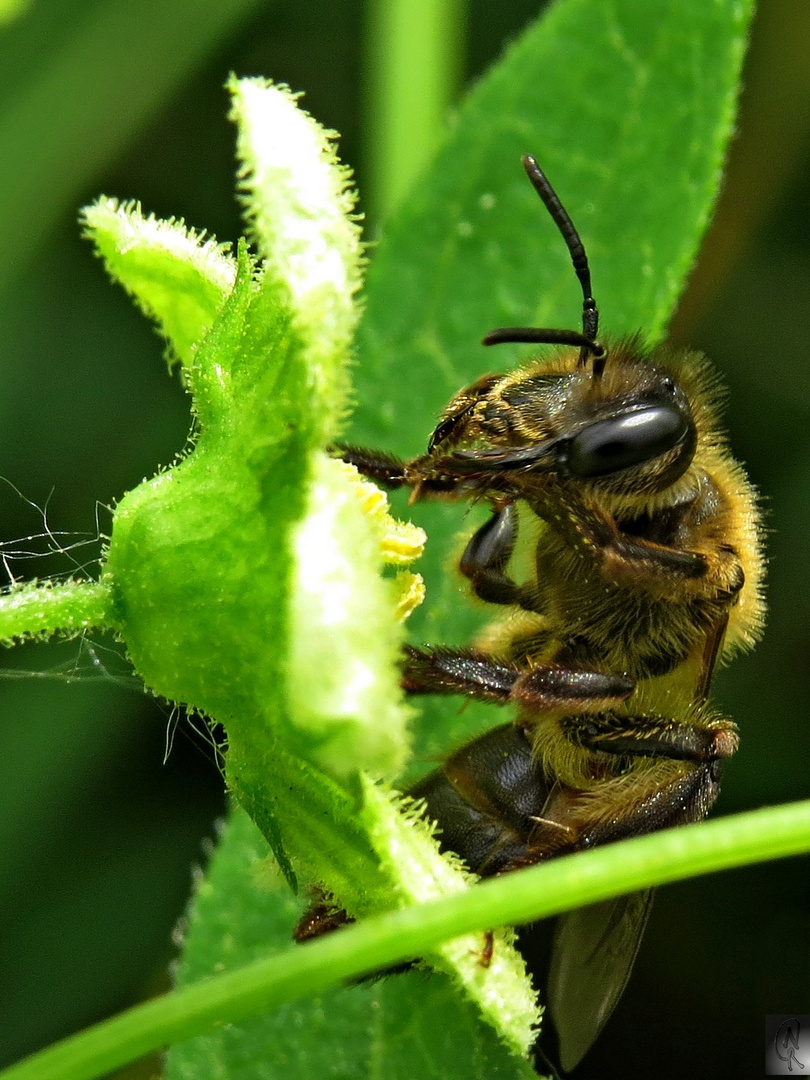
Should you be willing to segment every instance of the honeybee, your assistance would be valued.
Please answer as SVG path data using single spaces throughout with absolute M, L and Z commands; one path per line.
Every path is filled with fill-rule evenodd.
M 436 498 L 487 503 L 492 514 L 467 543 L 459 565 L 477 597 L 505 610 L 470 649 L 407 648 L 403 666 L 403 687 L 412 694 L 456 694 L 517 708 L 515 720 L 474 740 L 411 790 L 439 826 L 441 844 L 486 878 L 587 847 L 703 818 L 717 797 L 722 762 L 738 749 L 737 727 L 706 703 L 715 665 L 756 642 L 763 624 L 761 529 L 756 494 L 727 447 L 716 418 L 717 384 L 702 356 L 661 346 L 647 349 L 639 337 L 601 341 L 586 252 L 570 218 L 534 158 L 525 156 L 524 168 L 568 248 L 583 294 L 582 331 L 507 327 L 486 334 L 484 345 L 512 342 L 559 346 L 558 350 L 506 375 L 485 375 L 455 395 L 442 414 L 423 455 L 407 462 L 383 453 L 342 445 L 335 452 L 387 488 L 410 487 L 413 500 Z M 573 912 L 559 921 L 548 993 L 565 1071 L 575 1066 L 595 1039 L 624 989 L 649 909 L 649 892 Z M 519 541 L 528 536 L 529 572 L 520 582 L 513 568 Z

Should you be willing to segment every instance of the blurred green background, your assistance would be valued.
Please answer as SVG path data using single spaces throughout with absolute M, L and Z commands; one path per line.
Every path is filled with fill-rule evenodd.
M 141 200 L 145 209 L 236 239 L 241 231 L 233 190 L 233 135 L 222 85 L 228 73 L 263 74 L 306 91 L 306 106 L 319 120 L 341 132 L 341 156 L 354 167 L 373 213 L 386 202 L 386 183 L 374 158 L 375 98 L 370 88 L 380 57 L 367 47 L 377 10 L 359 0 L 285 2 L 157 0 L 35 0 L 0 36 L 0 353 L 3 391 L 0 397 L 0 549 L 7 573 L 22 578 L 68 572 L 97 558 L 114 499 L 182 449 L 188 428 L 187 399 L 165 370 L 160 341 L 122 292 L 111 285 L 76 228 L 77 208 L 100 193 Z M 111 640 L 13 649 L 0 661 L 0 1064 L 165 988 L 173 931 L 224 806 L 222 779 L 203 728 L 142 693 Z M 758 650 L 718 677 L 717 697 L 742 728 L 742 749 L 728 771 L 718 812 L 726 813 L 809 795 L 810 741 L 805 726 L 810 640 L 807 533 L 810 529 L 810 373 L 804 329 L 810 315 L 810 10 L 805 0 L 767 0 L 755 24 L 738 133 L 718 214 L 672 330 L 676 341 L 706 350 L 731 389 L 727 418 L 734 446 L 767 500 L 770 557 L 768 634 Z M 578 1076 L 761 1076 L 765 1013 L 810 1011 L 810 875 L 804 859 L 673 885 L 660 893 L 629 991 Z M 539 9 L 538 0 L 459 0 L 455 35 L 459 87 L 475 78 Z M 126 1075 L 150 1075 L 148 1064 Z

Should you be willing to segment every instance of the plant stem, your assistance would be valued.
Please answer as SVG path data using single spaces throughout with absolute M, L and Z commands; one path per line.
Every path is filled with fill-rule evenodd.
M 531 922 L 581 905 L 695 875 L 804 852 L 810 848 L 810 804 L 809 800 L 628 840 L 490 880 L 452 898 L 368 920 L 336 934 L 171 993 L 88 1029 L 1 1072 L 0 1080 L 91 1080 L 157 1049 L 260 1014 L 286 1002 L 321 992 L 351 978 L 424 954 L 443 941 L 496 926 Z
M 110 625 L 110 594 L 106 584 L 70 581 L 59 585 L 26 585 L 0 596 L 0 643 L 12 644 L 15 639 L 33 636 L 44 636 L 56 633 L 70 635 L 90 628 Z
M 459 85 L 462 52 L 464 0 L 368 0 L 367 24 L 365 37 L 366 69 L 366 112 L 368 132 L 368 180 L 364 186 L 369 193 L 371 221 L 377 224 L 385 220 L 406 193 L 436 148 Z

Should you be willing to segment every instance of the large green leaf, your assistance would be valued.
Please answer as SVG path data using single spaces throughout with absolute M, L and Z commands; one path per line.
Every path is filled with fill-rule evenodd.
M 508 369 L 516 360 L 516 349 L 485 355 L 477 343 L 487 329 L 506 324 L 577 326 L 581 300 L 564 246 L 521 171 L 519 159 L 523 152 L 535 153 L 578 225 L 591 257 L 595 289 L 607 336 L 643 329 L 652 340 L 660 338 L 692 263 L 719 184 L 723 153 L 730 135 L 750 2 L 677 0 L 641 5 L 633 0 L 560 0 L 471 94 L 434 167 L 395 219 L 374 256 L 356 380 L 359 400 L 350 439 L 408 455 L 421 451 L 441 407 L 460 386 L 495 366 Z M 440 979 L 416 974 L 357 987 L 180 1046 L 170 1055 L 170 1080 L 192 1077 L 401 1076 L 415 1077 L 526 1076 L 527 1065 L 503 1051 Z M 187 943 L 183 982 L 231 966 L 286 940 L 297 911 L 291 900 L 242 881 L 245 858 L 257 865 L 260 852 L 236 818 L 197 904 Z M 464 641 L 480 617 L 461 598 L 461 585 L 446 569 L 459 545 L 453 534 L 466 524 L 461 508 L 436 506 L 417 510 L 429 533 L 427 614 L 416 635 L 435 642 Z M 493 723 L 492 711 L 472 707 L 459 716 L 446 701 L 425 709 L 420 728 L 422 755 L 437 754 L 469 733 Z

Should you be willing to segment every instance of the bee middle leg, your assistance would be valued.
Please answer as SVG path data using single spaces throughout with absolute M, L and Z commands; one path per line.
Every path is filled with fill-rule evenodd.
M 599 712 L 627 699 L 633 692 L 635 684 L 624 676 L 593 671 L 568 669 L 553 665 L 539 665 L 529 668 L 500 661 L 489 655 L 473 650 L 457 650 L 441 648 L 421 649 L 406 645 L 402 687 L 411 694 L 462 694 L 468 697 L 497 704 L 515 704 L 530 711 L 548 709 L 570 709 L 585 712 Z

